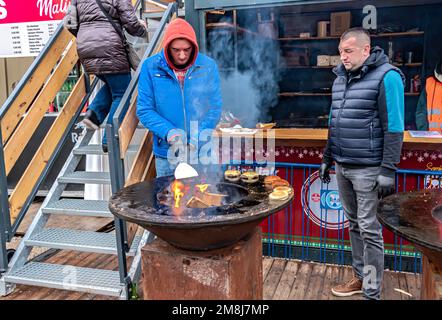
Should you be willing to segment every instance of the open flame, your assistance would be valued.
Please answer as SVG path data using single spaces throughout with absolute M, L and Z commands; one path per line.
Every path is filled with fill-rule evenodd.
M 174 195 L 175 204 L 174 206 L 175 208 L 179 208 L 181 199 L 184 195 L 184 184 L 181 182 L 177 180 L 175 180 L 172 184 L 171 188 Z
M 203 193 L 208 189 L 209 185 L 210 184 L 198 184 L 194 187 L 198 188 L 201 193 Z

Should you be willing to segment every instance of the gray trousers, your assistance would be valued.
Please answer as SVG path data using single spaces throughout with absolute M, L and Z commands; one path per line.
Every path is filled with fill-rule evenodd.
M 382 282 L 384 266 L 384 245 L 382 233 L 382 227 L 377 218 L 376 214 L 379 201 L 377 192 L 376 179 L 380 171 L 380 167 L 347 168 L 336 163 L 336 174 L 340 200 L 343 206 L 344 212 L 349 221 L 349 233 L 352 250 L 352 264 L 355 276 L 363 281 L 363 293 L 365 298 L 372 299 L 380 299 L 381 286 Z

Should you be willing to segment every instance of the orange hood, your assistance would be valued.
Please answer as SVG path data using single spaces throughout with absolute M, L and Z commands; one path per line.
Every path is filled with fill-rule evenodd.
M 185 39 L 189 41 L 193 44 L 194 48 L 194 52 L 190 62 L 188 66 L 190 66 L 194 64 L 197 57 L 199 48 L 198 47 L 196 36 L 195 32 L 193 28 L 188 22 L 180 18 L 175 19 L 169 24 L 165 33 L 164 42 L 163 41 L 164 54 L 168 64 L 172 69 L 173 67 L 172 59 L 169 56 L 169 47 L 172 41 L 179 39 Z

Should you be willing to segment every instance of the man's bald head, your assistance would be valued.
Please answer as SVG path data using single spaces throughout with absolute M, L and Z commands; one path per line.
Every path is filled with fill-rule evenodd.
M 339 51 L 342 63 L 347 71 L 354 71 L 360 68 L 370 55 L 371 45 L 370 35 L 365 29 L 361 28 L 353 28 L 348 30 L 342 34 L 339 46 Z

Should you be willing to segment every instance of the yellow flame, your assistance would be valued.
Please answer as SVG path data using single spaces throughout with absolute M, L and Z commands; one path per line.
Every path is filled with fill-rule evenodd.
M 196 186 L 199 190 L 199 191 L 203 193 L 208 189 L 209 185 L 210 184 L 197 184 Z
M 179 208 L 181 199 L 184 195 L 183 188 L 184 190 L 184 186 L 182 182 L 178 181 L 174 181 L 174 182 L 172 185 L 172 191 L 174 194 L 175 205 L 174 206 L 175 208 Z

